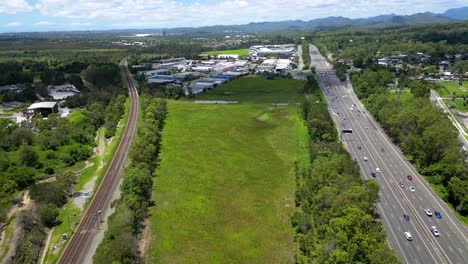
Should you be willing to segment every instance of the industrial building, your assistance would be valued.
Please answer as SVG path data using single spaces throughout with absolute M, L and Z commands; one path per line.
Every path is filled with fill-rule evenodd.
M 73 85 L 69 84 L 65 84 L 63 85 L 53 86 L 49 85 L 48 88 L 49 95 L 54 99 L 59 100 L 61 100 L 74 95 L 81 92 Z
M 293 45 L 268 45 L 264 46 L 262 45 L 259 45 L 255 46 L 251 46 L 249 54 L 253 57 L 264 57 L 276 55 L 276 56 L 289 57 L 293 56 L 295 49 Z
M 25 112 L 24 114 L 28 116 L 33 116 L 39 113 L 44 117 L 46 117 L 50 114 L 54 113 L 58 113 L 58 106 L 57 102 L 41 102 L 39 103 L 35 103 L 30 106 Z

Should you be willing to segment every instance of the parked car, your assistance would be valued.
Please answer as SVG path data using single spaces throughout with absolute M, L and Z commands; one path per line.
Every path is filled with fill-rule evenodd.
M 379 173 L 381 172 L 380 168 L 376 168 L 376 172 Z
M 376 177 L 376 173 L 375 172 L 371 172 L 371 176 L 374 177 Z
M 403 218 L 407 221 L 410 221 L 410 219 L 409 215 L 405 214 L 403 214 Z
M 409 189 L 411 192 L 415 192 L 415 188 L 412 186 L 410 186 Z
M 410 181 L 412 181 L 412 176 L 411 175 L 407 175 L 407 179 Z
M 435 216 L 438 218 L 442 218 L 442 217 L 439 211 L 434 211 Z

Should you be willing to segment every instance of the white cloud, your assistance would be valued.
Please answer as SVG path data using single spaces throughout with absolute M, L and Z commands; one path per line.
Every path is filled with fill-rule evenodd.
M 32 11 L 33 7 L 30 5 L 24 0 L 4 0 L 6 1 L 1 1 L 0 8 L 0 13 L 15 14 L 18 12 L 23 12 Z
M 32 25 L 36 26 L 49 26 L 56 25 L 56 23 L 47 21 L 39 21 L 41 22 L 37 22 Z
M 447 1 L 421 0 L 356 0 L 352 1 L 330 0 L 326 1 L 320 0 L 195 0 L 191 2 L 178 2 L 181 0 L 37 0 L 35 7 L 41 14 L 47 17 L 58 17 L 88 20 L 92 22 L 108 21 L 108 25 L 122 25 L 119 27 L 164 27 L 187 26 L 199 26 L 221 24 L 240 24 L 252 22 L 301 19 L 308 20 L 321 17 L 334 16 L 342 16 L 354 18 L 371 16 L 390 13 L 407 14 L 426 11 L 441 12 L 450 7 L 466 5 L 466 0 L 452 0 L 450 5 Z
M 16 22 L 10 22 L 4 25 L 7 27 L 17 27 L 22 25 L 22 23 L 20 22 L 14 21 Z

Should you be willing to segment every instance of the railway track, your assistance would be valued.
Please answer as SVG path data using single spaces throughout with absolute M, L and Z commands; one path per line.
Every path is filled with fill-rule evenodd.
M 118 186 L 123 170 L 123 168 L 127 160 L 127 154 L 136 130 L 139 109 L 138 94 L 134 83 L 129 74 L 126 63 L 120 66 L 125 76 L 128 84 L 131 104 L 130 105 L 130 111 L 127 124 L 117 150 L 101 182 L 75 232 L 71 237 L 62 254 L 58 262 L 62 264 L 84 263 L 84 259 L 95 236 L 98 232 L 100 223 L 106 212 L 110 207 L 112 196 Z

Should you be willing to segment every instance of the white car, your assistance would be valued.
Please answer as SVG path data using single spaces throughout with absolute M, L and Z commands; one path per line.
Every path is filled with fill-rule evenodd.
M 415 192 L 415 188 L 412 186 L 410 186 L 409 189 L 411 192 Z
M 381 172 L 380 168 L 376 168 L 375 170 L 378 174 L 379 173 Z
M 404 232 L 404 234 L 407 240 L 410 241 L 412 240 L 412 236 L 410 232 Z
M 433 214 L 431 210 L 429 209 L 424 209 L 424 211 L 428 217 L 429 215 L 431 218 Z
M 440 234 L 436 227 L 435 226 L 431 226 L 431 232 L 432 232 L 434 236 L 439 237 L 440 235 Z
M 365 161 L 368 161 L 368 158 L 367 157 L 363 157 L 364 162 Z

